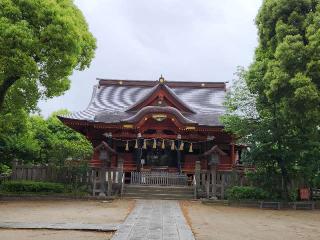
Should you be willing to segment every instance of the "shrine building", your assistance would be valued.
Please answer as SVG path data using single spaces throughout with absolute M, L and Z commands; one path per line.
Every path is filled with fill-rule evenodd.
M 241 148 L 235 145 L 235 140 L 232 135 L 224 131 L 224 127 L 220 120 L 226 109 L 223 104 L 226 93 L 226 82 L 183 82 L 167 81 L 161 76 L 159 80 L 149 81 L 100 79 L 98 84 L 94 87 L 91 101 L 85 110 L 68 115 L 58 117 L 64 124 L 86 136 L 95 149 L 90 164 L 92 168 L 100 168 L 102 163 L 98 153 L 101 146 L 111 152 L 109 167 L 116 168 L 121 158 L 123 162 L 123 170 L 127 183 L 134 172 L 165 172 L 183 174 L 191 178 L 195 172 L 196 162 L 200 163 L 201 171 L 209 170 L 213 165 L 217 174 L 231 172 L 238 168 Z

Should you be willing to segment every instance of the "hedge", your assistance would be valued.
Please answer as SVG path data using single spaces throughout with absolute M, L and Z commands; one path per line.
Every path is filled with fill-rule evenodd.
M 269 194 L 267 192 L 260 188 L 254 187 L 248 187 L 234 186 L 226 191 L 226 193 L 227 199 L 232 200 L 261 200 L 269 198 Z
M 35 192 L 56 193 L 61 193 L 64 191 L 64 187 L 62 184 L 56 183 L 45 182 L 29 181 L 5 181 L 7 182 L 3 182 L 0 186 L 0 190 L 6 192 L 28 192 L 32 193 Z

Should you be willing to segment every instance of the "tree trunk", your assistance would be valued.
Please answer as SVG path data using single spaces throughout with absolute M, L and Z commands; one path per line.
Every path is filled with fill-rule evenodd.
M 4 110 L 3 109 L 3 107 L 5 99 L 6 94 L 11 86 L 19 79 L 16 77 L 10 77 L 5 79 L 4 79 L 3 83 L 0 86 L 0 111 Z
M 287 202 L 289 201 L 289 193 L 288 189 L 289 181 L 289 177 L 288 172 L 285 165 L 284 161 L 281 157 L 281 159 L 278 159 L 278 161 L 281 171 L 281 173 L 283 181 L 282 195 L 283 199 Z

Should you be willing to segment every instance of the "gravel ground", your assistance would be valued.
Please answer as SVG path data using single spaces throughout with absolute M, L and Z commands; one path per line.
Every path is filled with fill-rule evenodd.
M 3 240 L 59 240 L 107 240 L 111 239 L 112 235 L 112 233 L 100 233 L 94 232 L 72 231 L 61 231 L 41 230 L 0 230 L 0 239 Z
M 258 240 L 316 240 L 320 239 L 320 210 L 309 211 L 278 210 L 264 210 L 249 208 L 241 208 L 221 206 L 204 205 L 199 202 L 180 202 L 187 220 L 191 226 L 197 240 Z
M 56 201 L 0 201 L 0 222 L 9 222 L 48 223 L 88 223 L 92 224 L 96 223 L 113 224 L 119 224 L 123 222 L 131 210 L 134 206 L 134 201 L 124 200 L 116 200 L 112 202 L 94 201 L 89 201 L 60 200 Z M 2 229 L 0 232 L 0 240 L 29 240 L 33 239 L 42 240 L 91 240 L 110 239 L 113 233 L 104 233 L 77 231 L 65 231 L 43 230 L 12 230 Z

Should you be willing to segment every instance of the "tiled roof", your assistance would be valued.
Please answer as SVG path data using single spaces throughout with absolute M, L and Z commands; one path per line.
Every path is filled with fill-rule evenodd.
M 155 80 L 153 86 L 151 81 L 135 81 L 135 83 L 128 81 L 122 82 L 121 80 L 115 81 L 117 80 L 101 80 L 99 84 L 94 86 L 92 98 L 87 108 L 83 111 L 76 112 L 64 117 L 65 118 L 92 121 L 96 122 L 115 123 L 120 122 L 131 117 L 137 113 L 132 112 L 126 112 L 127 109 L 134 105 L 154 90 L 158 82 Z M 184 116 L 192 121 L 196 122 L 200 125 L 213 126 L 222 126 L 218 119 L 224 112 L 223 102 L 226 93 L 224 84 L 220 83 L 206 83 L 204 88 L 204 84 L 200 85 L 202 83 L 185 82 L 182 84 L 178 82 L 165 82 L 167 88 L 171 91 L 183 102 L 192 108 L 195 113 L 184 114 Z

